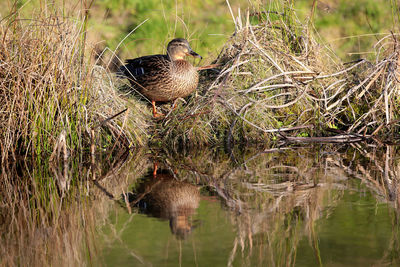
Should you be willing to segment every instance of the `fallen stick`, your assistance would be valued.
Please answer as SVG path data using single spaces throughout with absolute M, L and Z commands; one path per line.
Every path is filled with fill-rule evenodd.
M 286 136 L 281 133 L 279 133 L 282 138 L 287 142 L 298 143 L 350 143 L 355 142 L 364 141 L 370 137 L 368 136 L 359 136 L 351 134 L 343 134 L 334 136 L 324 137 L 296 137 Z

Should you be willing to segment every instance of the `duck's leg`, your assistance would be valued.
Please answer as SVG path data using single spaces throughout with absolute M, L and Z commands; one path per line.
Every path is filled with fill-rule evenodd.
M 162 117 L 165 115 L 161 113 L 162 114 L 158 114 L 156 109 L 155 102 L 154 100 L 151 101 L 152 105 L 153 117 L 156 118 Z
M 186 104 L 186 101 L 182 98 L 179 98 L 175 99 L 169 111 L 165 116 L 165 117 L 169 117 L 169 116 L 177 107 L 177 102 L 180 100 L 184 101 Z
M 152 104 L 153 114 L 154 117 L 157 117 L 157 111 L 156 110 L 155 101 L 151 101 Z
M 172 106 L 171 111 L 175 110 L 177 107 L 178 100 L 179 101 L 181 101 L 185 103 L 185 104 L 188 103 L 184 100 L 185 99 L 180 97 L 178 98 L 174 101 L 174 102 Z
M 154 161 L 153 164 L 153 178 L 156 178 L 157 174 L 158 165 L 157 161 Z

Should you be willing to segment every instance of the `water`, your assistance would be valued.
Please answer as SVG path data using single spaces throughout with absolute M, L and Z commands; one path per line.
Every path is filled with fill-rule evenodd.
M 379 204 L 369 195 L 363 196 L 346 192 L 332 213 L 324 209 L 323 215 L 329 217 L 316 220 L 311 238 L 306 233 L 304 224 L 298 225 L 298 229 L 292 229 L 299 232 L 280 232 L 279 236 L 265 225 L 263 231 L 253 232 L 252 239 L 253 247 L 250 248 L 249 232 L 237 226 L 237 220 L 252 221 L 250 217 L 233 219 L 229 211 L 223 208 L 219 203 L 201 199 L 197 214 L 192 218 L 201 222 L 188 238 L 183 241 L 176 238 L 171 232 L 167 222 L 142 215 L 128 215 L 121 210 L 113 214 L 112 225 L 119 221 L 117 228 L 120 232 L 120 240 L 114 240 L 105 246 L 104 251 L 105 265 L 112 266 L 146 266 L 150 265 L 157 266 L 265 266 L 293 264 L 297 266 L 315 266 L 320 264 L 335 266 L 367 266 L 376 265 L 381 266 L 390 261 L 391 244 L 394 240 L 391 218 L 390 209 L 386 204 Z M 270 244 L 271 237 L 278 244 Z M 122 231 L 123 222 L 129 222 Z M 281 247 L 281 245 L 290 246 L 290 249 Z M 280 254 L 282 250 L 287 251 L 285 255 Z M 253 231 L 258 225 L 253 225 Z
M 152 166 L 128 188 L 131 204 L 111 210 L 106 223 L 101 228 L 101 252 L 106 266 L 128 265 L 133 266 L 284 266 L 288 265 L 303 266 L 346 266 L 399 265 L 399 231 L 398 212 L 394 209 L 395 203 L 386 196 L 391 189 L 384 186 L 385 165 L 387 161 L 379 161 L 378 152 L 373 159 L 373 164 L 357 150 L 347 149 L 340 153 L 329 150 L 296 148 L 284 151 L 267 153 L 251 152 L 238 158 L 215 154 L 179 156 L 174 159 L 162 159 L 155 177 Z M 175 192 L 168 192 L 165 187 L 179 191 L 177 186 L 161 186 L 179 180 L 180 187 L 187 187 L 190 194 L 175 193 L 183 199 L 181 205 L 186 206 L 185 211 L 181 212 L 178 207 L 172 208 L 167 199 Z M 192 204 L 193 187 L 202 193 L 197 204 Z M 178 216 L 185 217 L 180 227 L 185 229 L 184 234 L 176 230 Z M 143 192 L 143 188 L 147 188 L 145 195 L 140 201 L 134 201 Z M 396 172 L 392 169 L 391 177 L 385 178 L 394 182 Z M 152 211 L 154 205 L 168 215 Z
M 376 148 L 360 144 L 352 146 L 291 147 L 267 150 L 251 148 L 226 152 L 222 149 L 209 149 L 171 154 L 167 151 L 139 150 L 111 157 L 105 155 L 101 165 L 62 163 L 59 167 L 43 164 L 27 173 L 20 171 L 15 176 L 3 174 L 0 225 L 1 232 L 0 265 L 26 265 L 75 266 L 82 265 L 105 266 L 362 266 L 400 266 L 399 184 L 400 180 L 399 155 L 395 147 Z

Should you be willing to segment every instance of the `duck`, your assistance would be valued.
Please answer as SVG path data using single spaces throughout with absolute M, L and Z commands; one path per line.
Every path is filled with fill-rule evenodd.
M 195 227 L 192 223 L 192 218 L 199 206 L 200 198 L 200 190 L 194 185 L 185 181 L 180 181 L 175 178 L 169 170 L 156 168 L 151 175 L 147 175 L 138 185 L 134 194 L 127 195 L 130 205 L 138 206 L 141 212 L 153 217 L 169 221 L 170 231 L 179 239 L 186 239 Z
M 173 101 L 179 98 L 185 98 L 195 91 L 198 85 L 199 79 L 199 70 L 214 68 L 217 64 L 201 67 L 196 67 L 184 58 L 188 56 L 202 59 L 202 57 L 191 48 L 188 41 L 183 38 L 175 38 L 168 43 L 166 55 L 162 54 L 144 56 L 133 59 L 128 59 L 120 69 L 120 73 L 125 77 L 127 77 L 132 86 L 151 101 L 153 115 L 155 118 L 165 115 L 157 113 L 156 102 L 168 102 Z

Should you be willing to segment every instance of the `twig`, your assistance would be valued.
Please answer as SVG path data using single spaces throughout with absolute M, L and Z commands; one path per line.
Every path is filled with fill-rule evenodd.
M 357 135 L 351 134 L 345 134 L 327 137 L 294 137 L 286 136 L 282 134 L 280 134 L 283 138 L 285 141 L 297 143 L 346 143 L 363 141 L 369 138 L 370 137 L 365 137 Z
M 116 114 L 112 116 L 107 118 L 99 123 L 99 124 L 92 128 L 95 129 L 99 127 L 102 126 L 107 122 L 111 120 L 120 115 L 128 110 L 128 108 L 125 109 Z
M 333 77 L 338 76 L 347 72 L 361 64 L 365 62 L 367 60 L 363 59 L 361 61 L 356 64 L 355 64 L 352 66 L 344 70 L 334 73 L 335 74 L 323 75 L 315 77 L 315 79 L 321 79 Z

